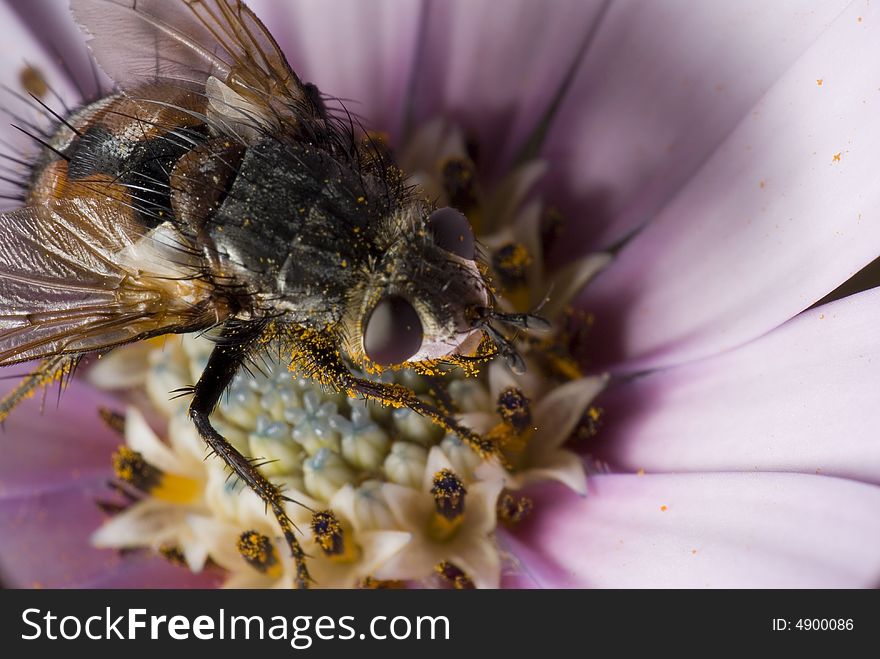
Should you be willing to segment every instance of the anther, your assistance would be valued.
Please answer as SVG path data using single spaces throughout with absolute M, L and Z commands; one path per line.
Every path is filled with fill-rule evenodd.
M 117 478 L 143 492 L 148 493 L 158 487 L 162 478 L 162 472 L 147 462 L 140 453 L 122 445 L 112 456 L 112 461 L 114 472 Z
M 531 401 L 519 388 L 513 387 L 509 387 L 500 393 L 496 405 L 496 409 L 502 421 L 512 427 L 516 432 L 520 433 L 526 430 L 532 424 Z
M 451 470 L 443 469 L 434 474 L 431 492 L 434 497 L 435 506 L 438 514 L 450 521 L 455 520 L 462 516 L 464 512 L 466 491 L 460 479 Z
M 357 586 L 360 589 L 380 590 L 381 589 L 404 589 L 406 586 L 405 582 L 394 580 L 381 580 L 368 576 L 360 581 Z
M 499 498 L 496 510 L 499 520 L 508 526 L 513 526 L 523 521 L 533 511 L 533 501 L 527 497 L 515 497 L 509 493 L 505 493 Z
M 120 480 L 130 485 L 136 489 L 155 498 L 175 503 L 186 503 L 191 501 L 199 495 L 201 486 L 196 480 L 183 476 L 164 472 L 146 461 L 142 454 L 123 445 L 113 454 L 112 461 L 115 475 Z
M 181 567 L 186 567 L 187 565 L 184 553 L 179 546 L 167 544 L 164 544 L 159 547 L 158 551 L 160 555 L 172 564 Z
M 516 242 L 510 242 L 500 247 L 492 256 L 492 265 L 500 280 L 502 285 L 508 288 L 515 288 L 525 284 L 527 269 L 532 264 L 532 259 L 525 246 Z
M 435 566 L 435 572 L 443 579 L 449 582 L 456 590 L 474 589 L 475 586 L 472 580 L 467 576 L 465 572 L 455 565 L 447 561 L 442 561 Z
M 597 435 L 602 426 L 604 418 L 604 409 L 594 405 L 590 405 L 582 416 L 574 430 L 572 437 L 575 441 L 582 441 L 590 439 Z
M 338 519 L 332 511 L 328 510 L 320 511 L 314 513 L 312 518 L 311 527 L 317 544 L 327 556 L 338 556 L 343 554 L 345 550 L 344 535 L 343 529 Z
M 98 411 L 101 419 L 107 427 L 122 437 L 124 437 L 125 427 L 125 415 L 117 411 L 101 407 Z
M 271 539 L 255 530 L 250 530 L 242 533 L 237 542 L 237 549 L 247 563 L 256 570 L 262 573 L 270 572 L 279 565 L 277 554 Z
M 561 236 L 563 227 L 565 222 L 565 218 L 560 210 L 554 207 L 547 207 L 541 218 L 540 226 L 541 234 L 541 240 L 546 253 Z
M 441 163 L 441 170 L 442 184 L 451 206 L 465 213 L 475 208 L 477 204 L 476 175 L 475 167 L 472 161 L 466 158 L 450 157 Z

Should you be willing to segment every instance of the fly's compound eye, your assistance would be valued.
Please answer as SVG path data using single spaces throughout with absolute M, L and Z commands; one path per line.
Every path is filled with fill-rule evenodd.
M 370 360 L 382 366 L 389 366 L 403 363 L 419 351 L 423 338 L 423 328 L 417 312 L 407 300 L 399 296 L 392 295 L 381 299 L 371 312 L 366 322 L 363 340 L 365 353 Z
M 474 260 L 475 254 L 475 242 L 473 232 L 465 215 L 452 207 L 445 207 L 435 211 L 428 217 L 427 226 L 433 236 L 436 245 L 467 260 Z

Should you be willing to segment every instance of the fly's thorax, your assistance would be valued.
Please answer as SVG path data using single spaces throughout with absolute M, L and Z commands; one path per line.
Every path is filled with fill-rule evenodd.
M 255 302 L 258 313 L 283 314 L 288 322 L 324 327 L 337 324 L 344 314 L 345 299 L 362 277 L 368 262 L 377 258 L 375 235 L 382 218 L 397 200 L 380 192 L 380 183 L 353 168 L 350 162 L 326 149 L 269 138 L 246 150 L 236 175 L 218 208 L 205 223 L 203 233 L 209 250 L 214 252 L 216 277 L 219 282 L 227 282 L 230 289 L 246 291 L 248 299 Z

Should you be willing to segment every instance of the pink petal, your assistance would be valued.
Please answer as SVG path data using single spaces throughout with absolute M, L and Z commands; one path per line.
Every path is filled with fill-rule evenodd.
M 875 289 L 805 312 L 766 336 L 730 352 L 686 366 L 664 370 L 618 386 L 598 402 L 607 412 L 605 426 L 599 436 L 601 457 L 626 470 L 668 471 L 794 471 L 836 475 L 880 484 L 880 442 L 876 441 L 880 417 L 877 393 L 880 389 L 880 341 L 880 289 Z
M 624 248 L 617 261 L 598 276 L 582 301 L 596 316 L 596 343 L 604 348 L 600 360 L 614 365 L 627 358 L 626 370 L 670 365 L 703 357 L 742 344 L 775 328 L 840 284 L 880 254 L 880 184 L 880 95 L 876 81 L 880 75 L 880 9 L 856 3 L 839 17 L 793 65 L 684 188 L 645 229 Z
M 107 496 L 106 480 L 94 476 L 85 479 L 61 481 L 55 489 L 45 488 L 42 492 L 26 495 L 4 495 L 0 501 L 0 577 L 7 587 L 76 587 L 100 578 L 107 572 L 116 570 L 121 559 L 115 552 L 94 550 L 90 545 L 89 536 L 101 523 L 102 516 L 95 503 L 96 499 Z
M 106 480 L 112 473 L 111 454 L 120 443 L 120 438 L 106 427 L 99 417 L 98 411 L 101 407 L 124 412 L 124 405 L 108 395 L 98 392 L 80 380 L 74 379 L 58 399 L 58 388 L 49 388 L 22 402 L 3 423 L 4 428 L 0 438 L 0 499 L 11 497 L 27 497 L 68 487 Z M 0 370 L 0 375 L 7 378 L 0 383 L 0 396 L 5 396 L 18 382 L 15 373 L 26 373 L 32 364 Z
M 44 128 L 50 123 L 34 106 L 27 97 L 21 78 L 22 74 L 29 66 L 40 73 L 51 88 L 57 92 L 71 108 L 79 102 L 78 94 L 49 54 L 30 32 L 13 9 L 4 3 L 0 5 L 0 83 L 17 93 L 25 95 L 26 100 L 17 99 L 10 91 L 0 90 L 0 145 L 0 153 L 22 160 L 27 160 L 38 152 L 39 148 L 36 142 L 10 126 L 16 124 L 33 132 L 24 122 L 31 122 Z M 29 173 L 23 168 L 3 157 L 1 174 L 5 177 L 25 181 Z M 12 183 L 0 182 L 0 195 L 20 195 L 20 189 Z M 60 102 L 49 92 L 43 100 L 55 110 L 63 112 Z M 0 211 L 21 206 L 15 201 L 0 198 Z
M 541 584 L 523 571 L 522 566 L 518 564 L 512 567 L 503 564 L 500 586 L 501 589 L 530 589 L 541 588 Z
M 543 152 L 553 168 L 546 179 L 550 199 L 578 224 L 582 240 L 567 244 L 571 253 L 610 246 L 651 218 L 677 192 L 769 89 L 847 5 L 846 0 L 804 2 L 791 0 L 769 3 L 758 0 L 728 3 L 697 3 L 681 0 L 647 3 L 636 0 L 614 1 L 552 126 Z
M 527 0 L 509 0 L 501 6 L 495 0 L 446 0 L 429 3 L 424 37 L 420 44 L 419 64 L 414 80 L 413 112 L 416 122 L 424 122 L 442 113 L 459 121 L 469 135 L 478 139 L 480 158 L 494 168 L 515 156 L 553 100 L 597 18 L 602 2 L 595 0 L 560 0 L 550 3 Z
M 192 573 L 186 568 L 175 565 L 157 556 L 144 553 L 140 553 L 133 556 L 126 556 L 117 570 L 111 571 L 91 582 L 79 585 L 84 588 L 100 588 L 123 589 L 141 588 L 162 589 L 199 589 L 218 588 L 224 583 L 225 573 L 216 568 L 208 568 L 199 573 Z
M 18 15 L 32 37 L 41 44 L 47 54 L 56 62 L 62 70 L 73 78 L 72 82 L 90 99 L 107 93 L 113 86 L 111 81 L 101 72 L 92 66 L 91 59 L 82 34 L 72 18 L 67 2 L 51 2 L 28 0 L 4 0 Z
M 880 487 L 822 476 L 795 474 L 726 474 L 604 475 L 591 478 L 589 495 L 583 499 L 556 485 L 535 491 L 535 511 L 528 526 L 504 540 L 518 557 L 524 577 L 514 583 L 524 587 L 530 578 L 543 587 L 810 588 L 875 587 L 880 576 L 880 554 L 875 550 L 880 537 Z
M 165 560 L 145 552 L 124 555 L 112 550 L 96 550 L 90 543 L 90 534 L 101 524 L 102 516 L 95 504 L 95 498 L 107 498 L 106 480 L 93 479 L 60 486 L 55 490 L 48 490 L 35 496 L 7 497 L 0 498 L 0 581 L 7 587 L 23 588 L 40 587 L 54 588 L 205 587 L 216 585 L 220 578 L 214 571 L 196 575 L 185 569 L 171 565 Z
M 350 113 L 362 116 L 366 127 L 386 131 L 394 137 L 400 137 L 404 116 L 406 94 L 415 54 L 422 3 L 390 0 L 298 0 L 294 2 L 279 2 L 275 0 L 252 0 L 247 3 L 266 24 L 284 51 L 292 67 L 304 80 L 315 83 L 323 93 L 343 99 Z
M 56 391 L 48 390 L 44 412 L 40 414 L 41 396 L 23 402 L 4 423 L 5 430 L 0 436 L 0 548 L 0 581 L 8 587 L 83 587 L 88 585 L 106 587 L 138 584 L 144 586 L 177 584 L 169 575 L 177 574 L 181 587 L 192 580 L 189 572 L 168 565 L 165 560 L 142 557 L 123 557 L 112 551 L 94 549 L 88 539 L 104 518 L 95 503 L 96 499 L 112 499 L 106 482 L 112 477 L 111 456 L 120 439 L 100 421 L 97 411 L 101 407 L 120 409 L 121 405 L 108 396 L 94 390 L 80 380 L 73 380 L 56 407 Z M 5 395 L 16 383 L 15 378 L 2 381 L 0 395 Z M 25 368 L 3 370 L 4 377 Z M 206 583 L 207 577 L 198 577 L 197 583 Z

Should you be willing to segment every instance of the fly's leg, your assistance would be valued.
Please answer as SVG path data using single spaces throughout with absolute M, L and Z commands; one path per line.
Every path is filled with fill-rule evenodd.
M 293 364 L 319 382 L 354 397 L 359 395 L 392 407 L 406 407 L 429 419 L 446 430 L 457 435 L 484 459 L 500 456 L 497 446 L 491 439 L 484 437 L 461 425 L 449 414 L 438 408 L 421 400 L 414 392 L 402 385 L 377 382 L 358 377 L 352 374 L 342 360 L 335 341 L 330 337 L 309 330 L 305 330 L 294 337 Z
M 264 330 L 264 324 L 228 325 L 221 340 L 214 348 L 209 357 L 207 365 L 194 389 L 189 414 L 197 430 L 213 452 L 224 460 L 227 466 L 253 490 L 272 511 L 281 529 L 295 563 L 296 573 L 296 584 L 298 588 L 307 588 L 310 578 L 305 562 L 305 555 L 294 533 L 294 527 L 283 507 L 286 499 L 278 488 L 262 475 L 254 465 L 213 428 L 209 418 L 221 396 L 245 361 L 249 351 Z
M 413 392 L 403 385 L 382 383 L 356 377 L 346 370 L 343 391 L 360 395 L 392 407 L 406 407 L 427 418 L 447 431 L 457 435 L 484 459 L 499 456 L 496 444 L 488 438 L 484 437 L 461 425 L 452 417 L 438 408 L 423 401 Z
M 66 378 L 71 375 L 79 360 L 79 355 L 56 355 L 43 360 L 33 372 L 24 376 L 18 386 L 0 401 L 0 422 L 4 421 L 18 404 L 33 395 L 38 389 L 59 381 L 63 387 Z

